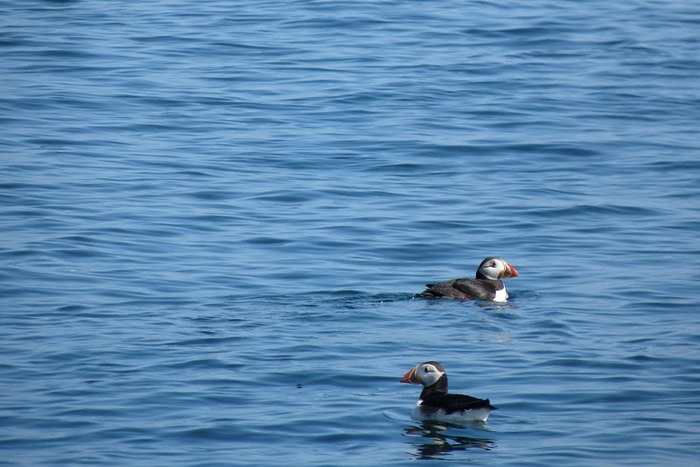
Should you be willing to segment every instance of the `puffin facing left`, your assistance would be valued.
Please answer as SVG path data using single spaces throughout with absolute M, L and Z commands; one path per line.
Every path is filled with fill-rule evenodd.
M 488 399 L 480 399 L 470 396 L 458 394 L 448 394 L 447 375 L 444 368 L 438 361 L 428 361 L 414 367 L 403 376 L 400 383 L 419 384 L 424 386 L 412 415 L 412 419 L 459 423 L 472 422 L 477 421 L 484 422 L 488 420 L 491 411 L 496 409 Z

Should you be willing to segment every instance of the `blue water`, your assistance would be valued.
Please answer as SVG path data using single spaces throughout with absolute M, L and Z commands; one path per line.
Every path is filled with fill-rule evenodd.
M 409 465 L 427 458 L 457 465 L 699 465 L 700 446 L 700 9 L 696 2 L 535 0 L 530 2 L 452 1 L 129 2 L 12 0 L 0 4 L 0 297 L 0 465 Z M 398 383 L 408 368 L 433 359 L 447 367 L 451 390 L 489 399 L 498 407 L 487 425 L 440 427 L 409 419 L 420 388 Z M 521 276 L 507 282 L 511 297 L 507 305 L 412 298 L 426 282 L 471 275 L 482 258 L 497 254 L 516 266 Z

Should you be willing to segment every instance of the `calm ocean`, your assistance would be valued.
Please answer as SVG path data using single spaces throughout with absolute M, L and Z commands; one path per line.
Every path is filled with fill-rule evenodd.
M 152 1 L 138 2 L 9 0 L 0 6 L 0 465 L 259 466 L 400 466 L 431 459 L 430 465 L 581 466 L 700 466 L 700 4 L 690 1 L 281 1 Z M 424 424 L 409 418 L 421 388 L 398 383 L 405 371 L 426 360 L 439 360 L 449 372 L 451 391 L 489 399 L 498 407 L 487 424 L 461 427 Z M 473 275 L 482 258 L 499 255 L 517 267 L 520 277 L 508 281 L 508 304 L 413 299 L 426 282 Z

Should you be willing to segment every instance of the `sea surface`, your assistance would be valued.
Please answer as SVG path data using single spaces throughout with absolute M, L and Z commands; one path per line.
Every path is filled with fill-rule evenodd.
M 489 465 L 514 466 L 700 466 L 700 3 L 691 1 L 267 1 L 8 1 L 0 4 L 0 465 L 271 466 Z M 498 407 L 487 424 L 456 426 L 421 423 L 409 418 L 421 388 L 398 382 L 411 367 L 426 360 L 440 360 L 449 374 L 451 391 L 487 398 Z M 473 275 L 480 260 L 495 254 L 516 266 L 520 276 L 506 282 L 511 297 L 506 304 L 414 298 L 427 282 Z

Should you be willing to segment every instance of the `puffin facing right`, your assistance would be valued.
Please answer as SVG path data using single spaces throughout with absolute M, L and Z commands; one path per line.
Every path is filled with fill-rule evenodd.
M 488 399 L 480 399 L 470 396 L 458 394 L 448 394 L 447 375 L 444 368 L 438 361 L 428 361 L 414 367 L 403 376 L 400 383 L 419 384 L 424 386 L 412 415 L 415 420 L 427 420 L 458 423 L 472 422 L 477 421 L 486 422 L 492 410 L 496 409 Z
M 488 257 L 482 261 L 477 270 L 475 279 L 462 278 L 449 280 L 427 285 L 427 289 L 417 295 L 426 298 L 447 297 L 462 300 L 482 300 L 500 302 L 506 302 L 508 294 L 501 279 L 518 277 L 518 271 L 503 259 L 495 257 Z

